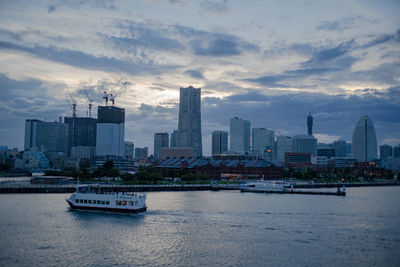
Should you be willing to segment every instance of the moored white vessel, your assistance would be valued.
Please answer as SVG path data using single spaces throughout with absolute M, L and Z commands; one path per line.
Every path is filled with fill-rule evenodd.
M 258 180 L 260 181 L 253 182 L 249 182 L 241 186 L 241 191 L 244 192 L 282 192 L 286 191 L 286 189 L 290 187 L 290 184 L 284 181 L 276 180 Z
M 118 192 L 102 192 L 100 186 L 88 185 L 78 185 L 75 193 L 74 193 L 66 200 L 72 209 L 82 210 L 103 211 L 107 212 L 128 213 L 137 213 L 146 211 L 147 208 L 145 202 L 146 198 L 145 194 L 128 193 Z

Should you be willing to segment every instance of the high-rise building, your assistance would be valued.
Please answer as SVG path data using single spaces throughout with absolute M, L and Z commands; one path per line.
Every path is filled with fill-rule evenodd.
M 171 133 L 170 138 L 170 147 L 177 147 L 178 141 L 179 143 L 178 138 L 178 130 L 175 130 Z
M 345 157 L 346 155 L 346 141 L 343 140 L 333 141 L 333 147 L 335 150 L 335 157 Z
M 313 116 L 312 118 L 311 114 L 310 112 L 307 118 L 308 136 L 309 134 L 311 137 L 312 133 L 313 121 Z
M 148 157 L 148 147 L 141 148 L 137 147 L 136 149 L 135 147 L 135 160 L 137 160 L 144 159 Z
M 235 117 L 230 119 L 230 150 L 234 152 L 237 152 L 243 154 L 248 153 L 250 148 L 250 125 L 251 125 L 250 121 L 238 118 L 239 117 Z
M 220 155 L 226 153 L 228 149 L 228 132 L 222 131 L 213 131 L 212 134 L 212 155 Z
M 55 153 L 58 155 L 66 156 L 68 151 L 68 125 L 63 123 L 57 122 L 45 122 L 38 120 L 27 119 L 25 125 L 25 136 L 24 149 L 27 150 L 35 147 L 39 149 L 44 149 L 48 153 Z
M 392 157 L 393 155 L 393 149 L 390 145 L 384 144 L 386 145 L 381 145 L 380 148 L 380 158 L 381 160 L 385 160 L 389 157 Z
M 120 108 L 113 106 L 98 106 L 98 117 L 96 137 L 96 157 L 114 159 L 123 158 L 125 150 L 124 135 L 125 109 Z
M 292 148 L 293 144 L 292 137 L 286 136 L 277 136 L 276 141 L 276 158 L 279 162 L 283 163 L 285 160 L 285 153 L 288 152 L 292 152 Z
M 327 147 L 323 147 L 321 148 L 317 148 L 317 156 L 324 156 L 328 159 L 329 159 L 336 156 L 335 151 L 335 149 L 333 148 Z
M 134 159 L 134 143 L 129 141 L 125 141 L 124 144 L 124 159 L 128 161 L 133 161 Z
M 178 147 L 190 147 L 194 148 L 195 156 L 202 156 L 202 146 L 201 123 L 201 88 L 195 88 L 191 86 L 185 88 L 180 88 L 180 99 L 179 112 L 178 135 Z
M 394 146 L 393 151 L 393 157 L 396 158 L 400 158 L 400 143 L 398 146 Z
M 169 137 L 168 133 L 155 133 L 154 138 L 154 157 L 156 160 L 160 160 L 161 158 L 161 148 L 164 147 L 169 147 Z
M 377 159 L 377 142 L 375 130 L 372 120 L 366 115 L 360 118 L 357 123 L 354 130 L 352 140 L 352 152 L 353 158 L 357 159 L 357 161 L 364 162 L 368 162 Z
M 83 118 L 73 117 L 65 117 L 63 123 L 68 124 L 69 128 L 68 133 L 68 155 L 71 156 L 71 151 L 72 147 L 90 147 L 92 151 L 96 144 L 97 120 L 98 119 L 93 118 L 89 118 L 81 117 Z
M 275 137 L 275 131 L 266 129 L 267 128 L 252 128 L 252 150 L 255 154 L 262 155 L 263 155 L 264 151 L 268 149 L 274 151 Z
M 300 153 L 310 153 L 312 157 L 313 156 L 317 156 L 317 139 L 315 138 L 311 135 L 298 135 L 293 137 L 292 142 L 293 140 L 293 152 Z

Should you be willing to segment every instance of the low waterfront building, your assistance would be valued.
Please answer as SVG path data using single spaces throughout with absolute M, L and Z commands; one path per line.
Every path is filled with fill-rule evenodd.
M 193 158 L 195 153 L 194 148 L 190 147 L 180 147 L 170 148 L 165 147 L 161 148 L 161 160 L 177 158 L 179 159 L 184 158 Z
M 285 165 L 290 168 L 290 167 L 297 168 L 303 168 L 311 166 L 311 154 L 309 153 L 285 152 Z
M 219 179 L 223 176 L 226 177 L 230 175 L 237 177 L 241 179 L 253 178 L 276 179 L 281 179 L 283 175 L 282 167 L 268 161 L 264 160 L 215 160 L 200 158 L 181 159 L 166 159 L 154 167 L 159 170 L 173 170 L 178 171 L 182 169 L 186 169 L 191 173 L 198 175 L 206 175 L 212 179 Z

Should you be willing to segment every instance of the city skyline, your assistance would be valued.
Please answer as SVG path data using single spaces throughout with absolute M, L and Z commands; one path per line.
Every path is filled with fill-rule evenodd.
M 216 130 L 229 131 L 229 119 L 235 116 L 250 120 L 252 127 L 274 129 L 277 135 L 293 136 L 307 133 L 306 116 L 310 111 L 313 117 L 313 133 L 319 142 L 330 143 L 341 138 L 351 143 L 354 126 L 360 117 L 366 115 L 374 122 L 378 144 L 396 145 L 400 143 L 400 113 L 399 50 L 400 33 L 397 15 L 400 5 L 397 1 L 335 2 L 299 1 L 288 6 L 278 2 L 246 3 L 242 1 L 195 1 L 188 3 L 181 1 L 104 2 L 60 1 L 39 2 L 13 1 L 0 4 L 0 63 L 3 68 L 0 74 L 0 109 L 2 113 L 0 134 L 1 144 L 23 149 L 25 119 L 58 121 L 59 116 L 70 117 L 72 112 L 65 98 L 70 94 L 78 100 L 78 117 L 86 116 L 88 102 L 82 90 L 84 86 L 94 102 L 92 117 L 97 117 L 96 106 L 102 105 L 102 94 L 105 89 L 112 90 L 115 82 L 123 77 L 127 84 L 127 88 L 116 97 L 116 106 L 126 109 L 125 140 L 133 141 L 138 147 L 152 147 L 154 133 L 176 131 L 178 119 L 179 88 L 191 85 L 202 90 L 202 121 L 203 155 L 211 155 L 211 133 Z

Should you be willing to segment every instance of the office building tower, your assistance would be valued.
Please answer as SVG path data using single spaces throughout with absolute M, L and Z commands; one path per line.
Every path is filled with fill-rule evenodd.
M 283 163 L 285 160 L 285 153 L 288 152 L 292 152 L 292 146 L 293 146 L 292 142 L 292 137 L 286 136 L 277 136 L 276 141 L 276 158 L 279 162 Z
M 343 140 L 333 141 L 333 147 L 335 150 L 335 157 L 345 157 L 346 155 L 346 142 Z
M 176 147 L 177 147 L 178 141 L 179 143 L 178 138 L 178 130 L 175 130 L 171 133 L 170 138 L 170 146 L 171 148 Z
M 125 141 L 124 144 L 124 159 L 128 161 L 133 161 L 134 159 L 134 144 L 133 142 Z
M 273 130 L 269 130 L 264 128 L 252 128 L 252 150 L 255 154 L 259 155 L 263 155 L 266 150 L 274 150 L 275 138 L 275 133 Z
M 135 148 L 135 160 L 139 160 L 144 159 L 148 157 L 148 147 L 143 147 L 145 148 Z
M 400 143 L 398 146 L 394 146 L 393 149 L 393 157 L 396 158 L 400 158 Z
M 300 153 L 308 153 L 312 155 L 310 156 L 317 156 L 317 139 L 315 138 L 311 135 L 298 135 L 293 137 L 292 142 L 293 140 L 292 146 L 293 152 Z
M 220 155 L 226 153 L 228 149 L 228 132 L 222 131 L 213 131 L 212 134 L 212 155 Z
M 313 116 L 312 118 L 311 114 L 310 112 L 307 118 L 308 136 L 309 134 L 311 137 L 312 133 L 313 121 Z
M 195 88 L 191 86 L 185 88 L 180 88 L 179 120 L 178 127 L 178 147 L 193 147 L 196 156 L 202 156 L 202 146 L 201 123 L 201 88 Z
M 352 152 L 353 158 L 357 159 L 357 161 L 362 162 L 368 162 L 377 159 L 377 142 L 375 130 L 372 120 L 367 116 L 362 116 L 358 121 L 354 129 L 352 140 Z
M 237 117 L 235 117 L 230 119 L 230 149 L 231 151 L 243 154 L 248 153 L 250 149 L 250 125 L 251 125 L 250 121 L 241 119 Z
M 68 132 L 68 155 L 71 156 L 71 149 L 74 147 L 83 147 L 87 148 L 89 147 L 91 148 L 86 150 L 93 150 L 93 152 L 96 145 L 97 119 L 93 118 L 88 118 L 82 117 L 84 118 L 74 117 L 64 117 L 64 123 L 69 125 Z M 84 148 L 80 148 L 77 150 L 81 150 Z
M 25 125 L 25 132 L 24 149 L 27 150 L 35 147 L 40 150 L 40 149 L 44 149 L 46 153 L 53 153 L 54 155 L 67 156 L 68 150 L 68 125 L 63 123 L 57 122 L 45 122 L 38 120 L 27 119 Z
M 154 156 L 155 160 L 160 160 L 161 158 L 161 151 L 162 147 L 169 147 L 169 137 L 168 133 L 155 133 L 154 138 Z
M 118 159 L 123 157 L 125 149 L 124 148 L 124 131 L 125 113 L 125 109 L 120 108 L 113 106 L 98 106 L 98 117 L 96 137 L 96 157 L 110 159 Z
M 385 160 L 389 157 L 392 157 L 393 155 L 393 148 L 389 145 L 388 145 L 384 144 L 386 145 L 381 145 L 380 148 L 380 158 L 381 160 Z

